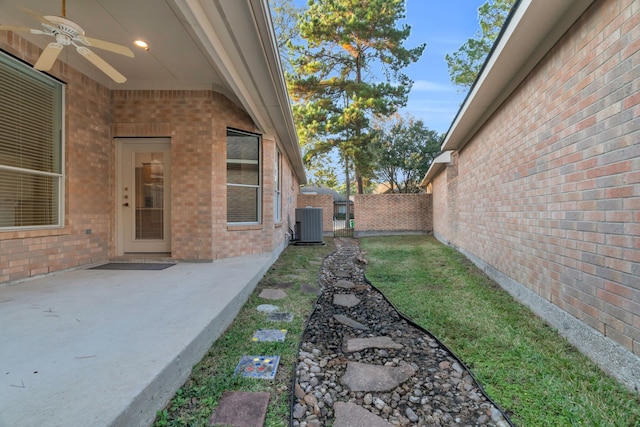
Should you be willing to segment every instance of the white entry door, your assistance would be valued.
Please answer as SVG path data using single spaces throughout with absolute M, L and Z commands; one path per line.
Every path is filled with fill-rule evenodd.
M 119 138 L 117 142 L 118 173 L 116 197 L 118 217 L 118 253 L 167 253 L 171 252 L 170 235 L 170 140 L 166 138 Z

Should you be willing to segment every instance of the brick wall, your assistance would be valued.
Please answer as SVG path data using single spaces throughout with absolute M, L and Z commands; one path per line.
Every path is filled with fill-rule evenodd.
M 167 137 L 171 139 L 172 196 L 171 223 L 172 257 L 181 260 L 206 260 L 273 251 L 285 244 L 289 237 L 299 185 L 288 160 L 283 156 L 282 177 L 282 222 L 274 223 L 274 168 L 276 141 L 272 135 L 262 135 L 262 154 L 261 224 L 249 226 L 228 226 L 226 220 L 226 127 L 257 133 L 256 127 L 246 112 L 222 95 L 212 91 L 110 91 L 58 60 L 50 73 L 67 83 L 65 87 L 65 227 L 60 229 L 0 232 L 0 283 L 16 280 L 106 260 L 116 254 L 115 185 L 115 137 Z M 30 63 L 36 62 L 40 50 L 12 33 L 0 31 L 0 48 Z
M 354 232 L 356 236 L 371 234 L 407 232 L 427 232 L 432 230 L 431 194 L 356 194 L 354 198 L 355 223 Z
M 474 255 L 636 354 L 640 355 L 640 88 L 640 17 L 637 0 L 606 1 L 601 0 L 594 3 L 460 152 L 455 164 L 445 170 L 433 181 L 434 227 L 436 235 Z
M 113 153 L 110 146 L 110 132 L 109 125 L 111 118 L 109 93 L 108 89 L 87 78 L 73 69 L 58 61 L 49 73 L 69 83 L 65 84 L 65 170 L 66 174 L 64 204 L 65 218 L 64 227 L 50 230 L 0 231 L 0 283 L 22 279 L 108 259 L 110 221 L 114 201 L 109 190 L 113 178 L 110 167 L 113 161 Z M 0 35 L 0 48 L 32 64 L 37 60 L 41 51 L 22 38 L 4 30 Z
M 297 206 L 300 208 L 309 207 L 323 208 L 323 232 L 326 234 L 333 233 L 334 226 L 333 222 L 334 208 L 334 200 L 332 195 L 328 194 L 298 194 Z

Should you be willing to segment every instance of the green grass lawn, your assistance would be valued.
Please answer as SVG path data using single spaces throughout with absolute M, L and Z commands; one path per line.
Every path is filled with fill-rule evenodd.
M 510 416 L 518 426 L 640 426 L 640 399 L 606 375 L 524 306 L 518 303 L 459 253 L 427 236 L 397 236 L 360 239 L 362 249 L 368 251 L 367 277 L 405 314 L 437 336 L 467 364 L 488 393 Z M 205 426 L 224 391 L 268 391 L 271 397 L 265 426 L 287 426 L 289 422 L 289 401 L 292 371 L 304 325 L 313 307 L 316 296 L 301 293 L 301 284 L 317 284 L 321 260 L 336 249 L 331 239 L 326 239 L 327 247 L 288 247 L 264 277 L 233 323 L 194 368 L 191 375 L 166 408 L 158 413 L 155 426 Z M 278 373 L 273 381 L 251 380 L 232 375 L 241 355 L 281 355 Z M 264 314 L 257 311 L 256 306 L 269 302 L 257 297 L 261 290 L 279 283 L 291 283 L 286 299 L 272 303 L 295 314 L 293 323 L 266 324 Z M 250 338 L 258 328 L 288 328 L 288 335 L 284 343 L 253 343 Z
M 194 368 L 188 380 L 177 392 L 166 408 L 158 413 L 154 426 L 206 426 L 224 391 L 265 391 L 271 393 L 265 426 L 280 427 L 289 425 L 289 400 L 293 368 L 305 323 L 313 308 L 316 296 L 300 292 L 302 285 L 318 285 L 318 274 L 322 260 L 335 250 L 332 239 L 325 239 L 326 246 L 315 247 L 291 246 L 287 248 L 261 281 L 232 324 L 213 345 L 207 354 Z M 281 357 L 275 380 L 246 379 L 232 374 L 242 355 L 277 355 Z M 266 323 L 265 314 L 257 311 L 257 305 L 268 303 L 279 306 L 281 311 L 294 312 L 294 320 L 290 323 Z M 285 342 L 251 342 L 255 330 L 262 329 L 288 329 Z M 280 283 L 289 283 L 291 287 L 285 290 L 287 298 L 277 301 L 267 301 L 257 297 L 262 290 Z
M 515 300 L 459 253 L 428 236 L 393 236 L 361 239 L 361 249 L 368 252 L 367 278 L 385 294 L 399 310 L 435 335 L 467 364 L 490 396 L 507 412 L 514 423 L 520 426 L 640 426 L 640 398 L 609 377 L 529 310 Z

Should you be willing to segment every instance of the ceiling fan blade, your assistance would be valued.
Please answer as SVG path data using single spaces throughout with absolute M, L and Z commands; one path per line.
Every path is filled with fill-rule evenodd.
M 0 31 L 4 31 L 21 32 L 30 32 L 31 30 L 30 28 L 22 27 L 10 26 L 0 25 Z
M 16 7 L 25 13 L 32 16 L 33 18 L 42 23 L 48 23 L 48 21 L 41 15 L 25 7 L 20 5 L 16 5 Z
M 22 32 L 29 32 L 33 34 L 35 34 L 46 35 L 51 34 L 41 30 L 24 27 L 10 26 L 0 25 L 0 31 L 5 30 L 3 31 Z
M 117 83 L 124 83 L 127 79 L 104 60 L 89 49 L 83 46 L 79 46 L 75 49 L 90 62 Z
M 81 36 L 76 38 L 79 41 L 88 46 L 90 46 L 122 55 L 133 58 L 134 54 L 128 47 L 114 43 L 102 40 L 84 36 Z
M 34 66 L 35 69 L 43 71 L 47 71 L 50 70 L 63 48 L 63 45 L 55 42 L 51 42 L 53 43 L 49 43 L 42 53 Z

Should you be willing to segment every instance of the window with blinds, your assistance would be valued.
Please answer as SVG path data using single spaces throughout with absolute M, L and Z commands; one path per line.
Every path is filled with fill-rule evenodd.
M 63 179 L 62 158 L 62 84 L 0 52 L 0 229 L 31 228 L 61 226 L 62 190 Z
M 245 223 L 254 224 L 260 222 L 261 181 L 260 176 L 260 136 L 232 130 L 227 130 L 227 223 Z
M 277 223 L 281 222 L 282 218 L 282 200 L 281 189 L 282 185 L 281 180 L 281 175 L 282 157 L 280 151 L 276 148 L 275 165 L 275 174 L 274 178 L 275 182 L 274 207 L 274 221 Z

